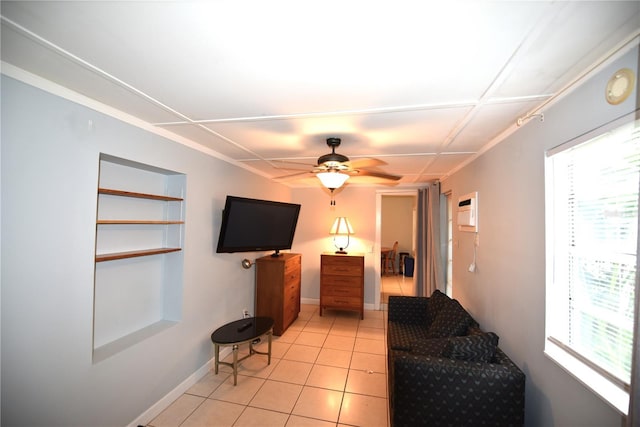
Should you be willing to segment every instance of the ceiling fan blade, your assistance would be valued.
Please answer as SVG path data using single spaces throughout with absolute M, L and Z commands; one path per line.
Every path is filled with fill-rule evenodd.
M 384 179 L 396 181 L 401 180 L 402 176 L 388 174 L 383 172 L 368 170 L 364 169 L 360 169 L 356 171 L 353 172 L 355 172 L 354 176 L 370 176 Z
M 381 160 L 372 158 L 360 158 L 349 161 L 344 164 L 351 168 L 356 169 L 372 167 L 386 165 L 387 163 Z
M 275 169 L 308 171 L 317 166 L 315 164 L 307 163 L 303 163 L 284 160 L 272 160 L 271 162 Z
M 306 172 L 300 172 L 292 174 L 273 178 L 274 180 L 279 181 L 285 181 L 298 179 L 305 178 L 305 175 L 313 175 L 313 173 L 309 171 L 304 171 Z

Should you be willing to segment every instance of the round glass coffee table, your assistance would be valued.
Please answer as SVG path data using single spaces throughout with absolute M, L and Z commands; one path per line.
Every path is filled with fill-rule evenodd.
M 251 317 L 231 322 L 220 327 L 212 333 L 211 338 L 214 345 L 215 367 L 215 374 L 218 374 L 219 363 L 233 368 L 234 380 L 234 385 L 237 385 L 237 368 L 239 362 L 255 354 L 268 355 L 268 365 L 271 359 L 272 334 L 273 330 L 274 320 L 269 317 Z M 232 346 L 233 358 L 233 363 L 219 361 L 219 353 L 220 347 L 225 347 Z M 268 335 L 268 349 L 267 353 L 258 351 L 253 348 L 254 341 L 263 335 Z M 239 359 L 238 354 L 239 345 L 249 342 L 249 354 Z

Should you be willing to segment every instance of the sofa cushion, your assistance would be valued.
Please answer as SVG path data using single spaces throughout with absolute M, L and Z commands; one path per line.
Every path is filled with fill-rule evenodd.
M 437 314 L 441 309 L 444 306 L 450 302 L 451 300 L 447 295 L 436 289 L 428 299 L 427 310 L 427 324 L 429 325 L 433 323 Z
M 498 345 L 499 338 L 494 332 L 490 332 L 480 335 L 473 335 L 451 338 L 449 338 L 447 344 L 444 349 L 442 355 L 452 359 L 479 362 L 490 363 L 493 359 L 496 353 L 496 349 Z
M 391 295 L 388 299 L 388 321 L 404 323 L 412 323 L 424 326 L 429 324 L 430 320 L 427 319 L 427 315 L 429 310 L 428 305 L 428 298 Z
M 416 340 L 412 342 L 410 350 L 412 355 L 419 355 L 440 357 L 444 357 L 445 350 L 448 345 L 448 338 L 437 338 L 433 339 L 422 339 Z
M 440 308 L 433 321 L 429 327 L 427 333 L 427 338 L 439 338 L 451 336 L 460 336 L 466 334 L 468 327 L 472 325 L 474 321 L 457 300 L 451 300 Z
M 410 323 L 393 322 L 389 321 L 388 326 L 387 344 L 389 349 L 398 350 L 411 351 L 412 346 L 411 343 L 417 340 L 426 339 L 427 335 L 427 330 L 424 326 Z

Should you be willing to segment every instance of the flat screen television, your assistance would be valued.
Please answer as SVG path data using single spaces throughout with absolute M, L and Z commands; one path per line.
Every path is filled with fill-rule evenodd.
M 278 256 L 280 250 L 291 249 L 301 205 L 296 204 L 232 196 L 228 195 L 225 202 L 217 248 L 217 253 L 249 252 L 275 250 L 274 256 Z

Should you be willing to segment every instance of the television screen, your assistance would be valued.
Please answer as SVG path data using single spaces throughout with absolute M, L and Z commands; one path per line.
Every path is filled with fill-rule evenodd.
M 217 248 L 217 253 L 245 252 L 275 250 L 277 255 L 279 250 L 291 248 L 300 209 L 300 205 L 288 203 L 254 199 L 232 196 L 227 196 L 224 209 Z

